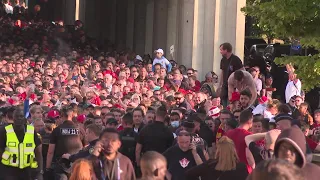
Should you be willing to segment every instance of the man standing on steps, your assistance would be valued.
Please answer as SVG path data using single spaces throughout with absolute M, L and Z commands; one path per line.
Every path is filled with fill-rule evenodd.
M 224 43 L 220 45 L 220 52 L 223 58 L 221 59 L 220 66 L 221 71 L 220 78 L 219 87 L 220 95 L 222 102 L 223 106 L 226 107 L 228 103 L 228 79 L 231 74 L 237 70 L 242 69 L 243 69 L 243 65 L 242 62 L 239 57 L 233 54 L 232 51 L 232 45 L 229 43 Z

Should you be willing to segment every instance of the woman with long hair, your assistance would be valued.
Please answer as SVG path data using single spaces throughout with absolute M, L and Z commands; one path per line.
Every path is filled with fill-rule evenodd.
M 93 170 L 93 168 L 91 162 L 85 159 L 79 159 L 73 163 L 72 168 L 71 175 L 69 179 L 70 180 L 97 180 L 97 179 Z
M 245 139 L 246 144 L 253 156 L 255 163 L 256 164 L 257 164 L 262 161 L 265 160 L 271 159 L 273 156 L 273 152 L 275 143 L 281 131 L 276 129 L 274 129 L 265 133 L 258 133 L 246 136 Z M 264 147 L 262 148 L 255 142 L 262 140 L 264 139 Z
M 229 179 L 245 180 L 248 175 L 247 167 L 244 163 L 240 163 L 237 154 L 234 143 L 232 140 L 225 136 L 222 136 L 217 143 L 217 150 L 215 156 L 216 160 L 211 159 L 206 162 L 187 171 L 186 174 L 187 180 L 198 180 L 200 176 L 202 180 L 231 180 Z

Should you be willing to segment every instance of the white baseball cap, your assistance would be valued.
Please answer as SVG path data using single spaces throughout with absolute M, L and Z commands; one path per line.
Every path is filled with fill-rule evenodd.
M 142 57 L 139 55 L 137 55 L 136 58 L 138 60 L 143 61 Z
M 164 54 L 164 53 L 163 49 L 162 49 L 158 48 L 160 49 L 155 50 L 155 53 L 160 53 Z

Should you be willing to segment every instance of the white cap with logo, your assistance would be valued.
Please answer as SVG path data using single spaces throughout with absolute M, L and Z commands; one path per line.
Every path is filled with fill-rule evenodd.
M 164 54 L 164 51 L 163 50 L 159 48 L 160 49 L 155 50 L 155 53 L 159 53 Z

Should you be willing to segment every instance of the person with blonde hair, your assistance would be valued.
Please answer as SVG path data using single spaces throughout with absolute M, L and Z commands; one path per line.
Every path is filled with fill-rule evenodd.
M 256 106 L 252 112 L 254 115 L 259 114 L 263 115 L 264 119 L 265 118 L 273 119 L 278 113 L 278 108 L 280 105 L 281 104 L 279 100 L 275 99 L 268 99 L 265 97 L 261 97 L 260 99 L 259 97 L 260 104 L 257 106 Z
M 85 159 L 79 159 L 73 163 L 72 168 L 71 175 L 69 179 L 70 180 L 97 180 L 97 179 L 93 170 L 93 168 L 91 162 Z
M 141 180 L 164 180 L 166 175 L 167 169 L 167 162 L 165 157 L 161 154 L 155 151 L 148 151 L 142 156 L 141 161 L 141 168 L 142 176 Z
M 37 119 L 42 119 L 43 117 L 43 110 L 41 106 L 39 105 L 35 105 L 31 106 L 31 107 L 29 111 L 31 116 L 32 117 L 28 120 L 30 124 L 33 124 L 34 120 Z
M 246 136 L 245 139 L 246 144 L 253 156 L 255 163 L 256 164 L 257 164 L 262 161 L 265 160 L 271 159 L 273 156 L 273 154 L 275 143 L 281 131 L 277 129 L 274 129 L 270 131 L 265 133 L 258 133 Z M 262 150 L 261 147 L 255 142 L 261 140 L 264 139 L 264 147 Z
M 203 180 L 231 180 L 229 179 L 245 180 L 248 175 L 247 166 L 243 163 L 239 162 L 239 158 L 238 158 L 234 143 L 229 137 L 222 136 L 217 143 L 217 150 L 215 156 L 216 160 L 211 159 L 206 162 L 187 171 L 186 174 L 187 180 L 198 180 L 198 176 Z

